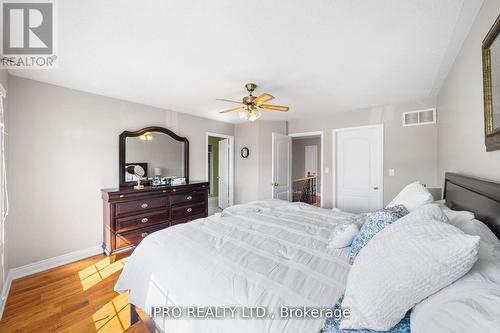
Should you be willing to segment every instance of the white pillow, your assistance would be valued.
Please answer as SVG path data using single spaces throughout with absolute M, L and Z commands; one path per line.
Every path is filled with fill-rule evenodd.
M 467 222 L 457 227 L 467 234 L 480 236 L 481 241 L 488 243 L 494 246 L 500 245 L 500 241 L 490 229 L 482 222 L 476 219 Z
M 350 308 L 351 316 L 341 322 L 341 329 L 359 329 L 363 328 L 381 331 L 388 330 L 398 323 L 415 304 L 456 280 L 468 272 L 477 259 L 479 237 L 467 235 L 455 227 L 443 222 L 410 217 L 406 219 L 402 218 L 384 229 L 371 239 L 358 255 L 349 273 L 342 308 Z
M 443 204 L 445 203 L 440 203 L 440 207 L 447 216 L 449 220 L 449 223 L 453 225 L 461 230 L 465 233 L 471 235 L 475 235 L 480 236 L 481 240 L 489 243 L 493 245 L 497 245 L 500 244 L 499 240 L 491 230 L 482 222 L 474 218 L 475 217 L 473 213 L 468 211 L 458 211 L 452 210 L 448 207 Z
M 359 231 L 359 227 L 354 223 L 339 223 L 332 232 L 329 241 L 328 248 L 335 248 L 337 249 L 346 247 L 350 245 L 352 241 Z
M 431 220 L 438 221 L 446 223 L 450 223 L 449 219 L 440 205 L 435 203 L 426 204 L 421 206 L 405 216 L 398 220 L 398 221 L 421 220 Z
M 411 333 L 439 332 L 450 333 L 467 333 L 471 332 L 496 333 L 500 331 L 500 283 L 500 242 L 496 240 L 497 246 L 481 240 L 479 251 L 479 259 L 470 271 L 456 282 L 434 294 L 416 305 L 411 312 Z
M 449 219 L 451 224 L 459 228 L 463 224 L 468 222 L 474 219 L 474 215 L 472 212 L 466 211 L 459 211 L 453 210 L 446 206 L 444 200 L 443 201 L 439 201 L 435 202 L 438 203 L 443 211 L 447 216 Z
M 410 212 L 416 209 L 425 204 L 432 203 L 434 199 L 431 193 L 419 182 L 413 182 L 405 187 L 386 207 L 387 208 L 399 205 L 400 204 L 404 205 Z

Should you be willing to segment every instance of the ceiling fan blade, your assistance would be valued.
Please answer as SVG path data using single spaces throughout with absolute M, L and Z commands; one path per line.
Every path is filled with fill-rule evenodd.
M 264 109 L 278 111 L 284 112 L 288 112 L 289 111 L 289 107 L 285 106 L 273 105 L 269 105 L 263 104 L 259 106 L 259 107 Z
M 237 107 L 229 109 L 219 112 L 220 113 L 222 114 L 232 112 L 240 109 L 244 109 L 244 107 L 242 106 L 238 106 L 240 107 Z
M 233 103 L 239 104 L 243 106 L 244 105 L 246 105 L 241 102 L 242 101 L 237 101 L 225 99 L 216 99 L 217 101 L 221 101 Z
M 262 104 L 267 102 L 275 98 L 271 95 L 266 93 L 263 93 L 254 100 L 253 103 L 258 106 L 262 105 Z

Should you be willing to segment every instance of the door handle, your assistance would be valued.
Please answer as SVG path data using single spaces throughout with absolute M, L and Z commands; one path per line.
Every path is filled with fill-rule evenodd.
M 377 187 L 372 188 L 375 190 L 376 190 L 380 189 Z

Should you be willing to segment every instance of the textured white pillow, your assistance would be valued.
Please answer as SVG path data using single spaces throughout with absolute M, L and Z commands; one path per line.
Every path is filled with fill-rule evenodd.
M 408 310 L 423 299 L 452 283 L 469 271 L 477 259 L 479 237 L 467 235 L 455 227 L 443 222 L 410 217 L 401 219 L 390 225 L 376 235 L 359 253 L 349 273 L 345 295 L 342 304 L 342 308 L 351 308 L 351 317 L 341 322 L 341 329 L 357 329 L 364 328 L 382 331 L 388 330 L 399 322 Z
M 387 208 L 399 205 L 400 204 L 404 205 L 410 212 L 416 209 L 425 204 L 432 203 L 434 199 L 431 193 L 419 182 L 413 182 L 405 187 L 386 207 Z
M 494 245 L 481 237 L 478 260 L 469 272 L 458 280 L 417 304 L 411 312 L 411 333 L 439 332 L 452 333 L 467 333 L 471 332 L 496 333 L 500 332 L 500 296 L 500 243 L 497 239 Z M 469 223 L 477 225 L 480 221 L 474 220 Z

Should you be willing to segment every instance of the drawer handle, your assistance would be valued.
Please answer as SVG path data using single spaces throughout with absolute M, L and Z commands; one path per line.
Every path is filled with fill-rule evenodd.
M 147 203 L 143 203 L 141 206 L 141 208 L 147 208 L 148 206 L 148 204 Z
M 187 196 L 186 199 L 188 200 L 192 200 L 193 197 L 191 196 Z
M 119 195 L 119 198 L 123 198 L 125 196 L 123 195 Z
M 148 234 L 147 232 L 143 232 L 141 235 L 142 238 L 146 237 Z
M 147 223 L 148 222 L 148 218 L 142 218 L 141 221 L 141 223 Z
M 188 208 L 187 211 L 188 212 L 192 212 L 193 209 L 192 208 Z
M 165 193 L 168 191 L 164 190 L 161 192 Z
M 171 191 L 175 192 L 178 190 L 174 189 Z

